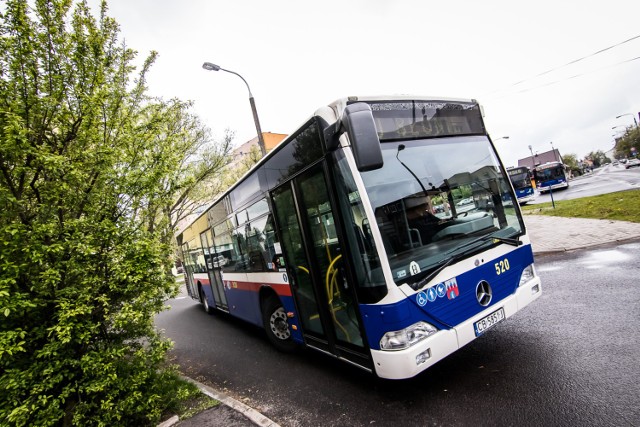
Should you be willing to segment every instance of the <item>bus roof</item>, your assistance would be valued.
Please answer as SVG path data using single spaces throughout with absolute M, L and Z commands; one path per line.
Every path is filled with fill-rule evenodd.
M 319 117 L 323 119 L 330 125 L 339 120 L 346 106 L 355 102 L 409 101 L 435 102 L 454 103 L 478 103 L 475 99 L 452 98 L 436 96 L 421 96 L 401 94 L 399 95 L 377 95 L 351 96 L 340 98 L 325 106 L 321 107 L 315 111 L 313 116 L 307 118 L 301 125 L 296 128 L 294 132 L 286 137 L 254 165 L 240 178 L 233 184 L 220 194 L 207 205 L 203 212 L 176 234 L 177 236 L 181 235 L 207 214 L 208 210 L 229 194 L 245 180 L 249 176 L 270 158 L 274 156 L 279 150 L 297 136 L 299 130 L 314 117 Z
M 565 165 L 561 162 L 557 161 L 553 161 L 551 162 L 547 162 L 543 164 L 537 165 L 536 164 L 535 169 L 540 170 L 558 166 L 563 166 Z
M 336 116 L 339 118 L 347 105 L 356 102 L 370 102 L 393 101 L 414 101 L 437 102 L 441 102 L 454 103 L 458 102 L 469 103 L 479 103 L 474 99 L 454 98 L 435 96 L 424 96 L 401 94 L 396 95 L 374 95 L 354 96 L 350 96 L 338 99 L 328 105 L 331 108 L 336 112 Z

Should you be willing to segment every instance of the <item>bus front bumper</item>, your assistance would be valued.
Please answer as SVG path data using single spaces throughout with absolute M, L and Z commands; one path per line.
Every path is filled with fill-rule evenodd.
M 535 194 L 531 194 L 517 199 L 519 204 L 522 205 L 535 200 Z
M 376 373 L 379 377 L 389 379 L 401 379 L 410 378 L 418 374 L 470 342 L 477 338 L 475 332 L 474 323 L 501 308 L 504 309 L 505 320 L 536 299 L 541 295 L 541 283 L 538 275 L 535 278 L 518 288 L 516 292 L 498 303 L 491 306 L 464 322 L 449 330 L 442 330 L 411 347 L 403 350 L 393 351 L 371 350 L 372 356 Z

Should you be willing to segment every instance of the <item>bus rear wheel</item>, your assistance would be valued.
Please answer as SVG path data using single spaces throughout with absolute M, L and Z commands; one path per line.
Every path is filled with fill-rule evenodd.
M 206 313 L 211 314 L 212 313 L 212 309 L 209 304 L 205 294 L 201 286 L 200 285 L 198 289 L 199 291 L 200 300 L 203 305 L 204 310 Z
M 296 343 L 292 340 L 290 327 L 287 319 L 287 315 L 282 305 L 276 297 L 270 297 L 264 302 L 263 311 L 263 323 L 268 339 L 278 351 L 291 352 L 296 348 Z

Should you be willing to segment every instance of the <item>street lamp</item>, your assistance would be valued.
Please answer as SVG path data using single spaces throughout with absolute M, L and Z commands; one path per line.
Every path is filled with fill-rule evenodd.
M 534 154 L 532 150 L 532 146 L 530 144 L 528 147 L 531 153 L 531 159 L 532 165 L 531 169 L 535 168 L 535 163 Z
M 623 114 L 616 116 L 616 120 L 617 119 L 621 117 L 629 115 L 633 118 L 635 126 L 638 127 L 638 124 L 634 114 L 630 113 L 626 113 L 624 114 Z
M 498 140 L 505 139 L 507 140 L 511 137 L 507 136 L 503 136 L 493 140 L 494 143 L 498 141 Z
M 557 157 L 555 149 L 553 145 L 553 142 L 552 141 L 550 142 L 554 156 L 554 160 L 557 161 L 558 161 L 558 157 Z
M 264 157 L 266 154 L 266 150 L 264 141 L 259 121 L 254 99 L 249 86 L 247 82 L 239 73 L 229 70 L 222 68 L 215 64 L 208 62 L 203 62 L 202 68 L 209 71 L 224 71 L 235 75 L 241 78 L 247 87 L 249 94 L 249 99 L 257 132 L 258 134 L 258 141 L 262 156 Z

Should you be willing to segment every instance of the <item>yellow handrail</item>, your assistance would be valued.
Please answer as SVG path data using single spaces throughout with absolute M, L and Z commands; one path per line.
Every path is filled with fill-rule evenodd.
M 334 266 L 339 259 L 343 256 L 340 254 L 333 259 L 330 264 L 327 270 L 325 281 L 326 288 L 327 292 L 328 301 L 330 308 L 331 315 L 335 324 L 340 328 L 345 335 L 347 339 L 347 341 L 351 342 L 350 336 L 348 332 L 344 327 L 337 319 L 333 305 L 333 301 L 334 295 L 340 295 L 339 289 L 337 285 L 337 276 L 338 270 Z

